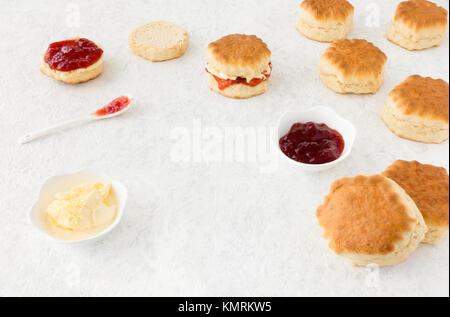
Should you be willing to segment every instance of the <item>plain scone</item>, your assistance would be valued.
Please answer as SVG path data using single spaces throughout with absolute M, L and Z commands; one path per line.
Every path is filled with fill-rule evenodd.
M 415 141 L 426 143 L 441 143 L 449 138 L 449 85 L 444 80 L 427 77 L 422 77 L 418 75 L 412 75 L 393 89 L 390 93 L 386 104 L 382 112 L 381 116 L 387 127 L 400 137 Z
M 189 35 L 183 28 L 171 22 L 163 21 L 157 21 L 145 24 L 138 27 L 132 31 L 129 37 L 129 45 L 132 51 L 137 55 L 154 62 L 158 62 L 177 58 L 184 54 L 187 48 L 189 40 Z
M 334 41 L 321 57 L 319 67 L 320 77 L 324 84 L 336 92 L 345 94 L 349 93 L 360 94 L 376 93 L 383 83 L 384 79 L 384 74 L 387 57 L 381 50 L 368 41 L 361 39 L 343 39 Z
M 440 45 L 443 41 L 446 35 L 448 20 L 448 12 L 443 8 L 436 5 L 435 3 L 424 0 L 411 0 L 402 2 L 398 5 L 393 19 L 387 32 L 387 36 L 390 41 L 408 50 L 420 50 Z
M 422 164 L 416 161 L 407 162 L 407 161 L 398 160 L 386 169 L 382 174 L 391 179 L 401 186 L 410 196 L 415 202 L 423 216 L 428 229 L 428 231 L 423 242 L 425 243 L 436 244 L 443 240 L 449 231 L 449 175 L 445 168 L 430 165 Z
M 411 253 L 415 251 L 424 238 L 427 230 L 423 217 L 413 200 L 400 186 L 393 181 L 381 175 L 359 176 L 337 180 L 331 186 L 330 193 L 325 197 L 325 201 L 317 210 L 316 214 L 325 237 L 329 242 L 329 247 L 337 254 L 351 260 L 354 265 L 363 266 L 374 264 L 381 266 L 395 265 L 406 261 Z
M 342 39 L 350 32 L 353 26 L 354 8 L 347 0 L 304 0 L 301 5 L 296 27 L 299 32 L 310 39 L 322 42 L 331 42 L 335 40 Z

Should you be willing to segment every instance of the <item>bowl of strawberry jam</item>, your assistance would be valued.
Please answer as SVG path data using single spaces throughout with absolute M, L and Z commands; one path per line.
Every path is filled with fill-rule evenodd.
M 280 119 L 278 124 L 277 143 L 280 155 L 289 164 L 308 171 L 322 171 L 332 167 L 347 158 L 351 151 L 356 135 L 356 130 L 352 123 L 338 115 L 333 109 L 326 107 L 317 107 L 304 111 L 286 112 Z

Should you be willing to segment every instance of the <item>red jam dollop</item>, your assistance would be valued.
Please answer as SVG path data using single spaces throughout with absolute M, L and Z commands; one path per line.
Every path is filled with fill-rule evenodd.
M 72 71 L 81 68 L 86 68 L 97 62 L 101 57 L 104 51 L 93 42 L 84 38 L 79 38 L 81 39 L 68 40 L 57 42 L 50 44 L 44 57 L 44 59 L 51 69 L 59 71 Z
M 258 86 L 261 83 L 269 79 L 271 75 L 271 72 L 267 74 L 268 73 L 264 73 L 265 77 L 265 79 L 261 78 L 254 78 L 248 82 L 245 78 L 238 77 L 236 80 L 227 79 L 223 79 L 211 73 L 206 69 L 206 71 L 214 77 L 218 84 L 219 90 L 223 90 L 233 85 L 239 84 L 243 84 L 252 87 Z M 270 63 L 269 65 L 272 72 L 272 64 Z
M 94 113 L 95 115 L 100 116 L 110 115 L 118 112 L 128 107 L 131 102 L 130 98 L 126 96 L 122 96 L 115 99 L 102 108 L 98 110 Z
M 342 154 L 344 150 L 345 144 L 343 137 L 339 132 L 330 128 L 325 124 L 320 124 L 312 122 L 308 122 L 306 123 L 297 123 L 293 125 L 288 134 L 280 139 L 279 144 L 280 148 L 285 155 L 296 161 L 307 164 L 325 164 L 337 160 Z

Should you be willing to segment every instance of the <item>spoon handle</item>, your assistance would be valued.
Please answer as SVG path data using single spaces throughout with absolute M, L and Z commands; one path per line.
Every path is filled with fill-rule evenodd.
M 28 143 L 39 138 L 47 135 L 62 129 L 69 127 L 73 125 L 79 124 L 95 120 L 98 118 L 96 116 L 90 115 L 91 116 L 86 116 L 77 118 L 62 122 L 58 124 L 51 126 L 47 128 L 43 129 L 30 133 L 27 134 L 20 139 L 19 142 L 23 144 Z

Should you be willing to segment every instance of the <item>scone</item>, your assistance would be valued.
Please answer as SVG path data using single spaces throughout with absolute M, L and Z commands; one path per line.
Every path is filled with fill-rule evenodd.
M 422 164 L 416 161 L 409 162 L 398 160 L 384 171 L 383 175 L 391 179 L 401 186 L 410 196 L 415 202 L 423 216 L 428 229 L 428 231 L 423 242 L 427 243 L 436 244 L 445 238 L 449 231 L 449 175 L 445 168 Z
M 209 88 L 218 93 L 231 98 L 247 98 L 262 94 L 267 91 L 268 81 L 272 71 L 271 60 L 271 52 L 266 44 L 260 39 L 254 35 L 235 34 L 224 37 L 208 45 L 207 50 L 207 63 L 206 68 Z
M 320 77 L 324 84 L 336 92 L 345 94 L 349 93 L 360 94 L 375 93 L 383 85 L 385 66 L 387 59 L 386 55 L 378 48 L 371 43 L 361 39 L 343 39 L 334 41 L 321 57 L 319 68 Z
M 386 125 L 396 134 L 403 138 L 426 143 L 441 143 L 449 138 L 449 84 L 440 79 L 425 78 L 418 75 L 412 75 L 393 89 L 390 93 L 386 104 L 382 112 L 381 116 Z
M 353 26 L 354 8 L 347 0 L 306 0 L 301 3 L 299 15 L 296 26 L 298 31 L 310 39 L 322 42 L 331 42 L 336 40 L 345 38 L 346 36 L 351 30 Z
M 66 40 L 50 44 L 43 57 L 40 70 L 43 74 L 60 81 L 67 83 L 74 84 L 88 81 L 97 77 L 102 73 L 103 67 L 103 50 L 96 44 L 88 39 L 76 37 L 76 38 Z
M 423 239 L 427 230 L 424 220 L 417 206 L 407 193 L 395 182 L 381 175 L 359 176 L 351 178 L 344 178 L 334 182 L 323 204 L 318 209 L 316 213 L 319 223 L 323 230 L 324 236 L 329 242 L 329 247 L 337 254 L 349 259 L 357 266 L 366 266 L 370 264 L 376 264 L 380 266 L 396 265 L 407 260 L 409 256 L 417 247 Z
M 139 56 L 154 62 L 158 62 L 177 58 L 184 54 L 188 46 L 189 36 L 185 30 L 179 26 L 173 23 L 165 21 L 157 21 L 142 25 L 133 30 L 129 36 L 129 45 L 133 53 Z
M 390 41 L 408 50 L 419 50 L 429 48 L 435 46 L 439 46 L 444 40 L 446 33 L 448 21 L 448 12 L 443 8 L 436 5 L 435 3 L 423 0 L 411 0 L 402 2 L 398 5 L 394 17 L 388 30 L 387 36 Z

